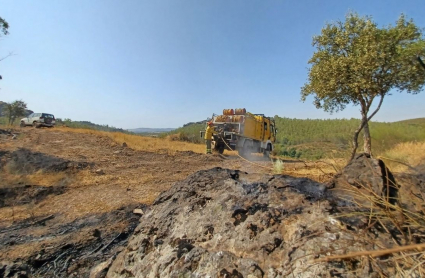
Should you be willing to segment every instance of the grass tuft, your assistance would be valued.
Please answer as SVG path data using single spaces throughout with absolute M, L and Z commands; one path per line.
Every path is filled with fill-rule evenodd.
M 276 174 L 282 174 L 284 168 L 284 164 L 282 160 L 278 159 L 277 159 L 271 163 L 273 163 L 273 173 Z

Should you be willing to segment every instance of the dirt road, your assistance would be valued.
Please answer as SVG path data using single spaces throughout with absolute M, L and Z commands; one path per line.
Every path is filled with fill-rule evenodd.
M 199 170 L 220 167 L 258 173 L 267 172 L 266 169 L 234 157 L 198 154 L 193 152 L 175 152 L 174 156 L 165 151 L 151 152 L 137 151 L 117 143 L 111 139 L 100 135 L 60 131 L 53 129 L 37 129 L 28 128 L 19 130 L 16 139 L 4 135 L 0 140 L 0 261 L 8 261 L 0 267 L 0 273 L 32 273 L 36 276 L 82 277 L 87 276 L 91 267 L 101 261 L 114 256 L 126 242 L 138 222 L 140 216 L 133 213 L 136 208 L 142 209 L 153 202 L 160 193 L 170 188 L 172 184 Z M 267 167 L 271 167 L 271 162 L 256 162 Z

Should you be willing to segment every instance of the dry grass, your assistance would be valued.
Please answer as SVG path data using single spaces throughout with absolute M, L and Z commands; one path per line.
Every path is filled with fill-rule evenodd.
M 392 170 L 398 172 L 402 172 L 408 170 L 412 167 L 415 167 L 421 164 L 425 163 L 425 142 L 407 142 L 398 144 L 390 150 L 384 153 L 382 157 L 381 157 Z
M 283 173 L 284 165 L 283 161 L 279 159 L 278 159 L 271 163 L 273 163 L 273 173 L 275 174 L 279 174 Z
M 297 161 L 291 162 L 285 161 L 283 171 L 281 173 L 298 177 L 306 177 L 319 182 L 327 182 L 332 179 L 334 175 L 341 171 L 341 170 L 346 164 L 346 160 L 342 159 L 325 159 L 318 161 Z
M 423 211 L 410 210 L 404 205 L 403 201 L 415 204 L 423 204 L 423 197 L 418 195 L 404 196 L 399 196 L 399 201 L 395 204 L 390 203 L 387 196 L 381 196 L 377 194 L 367 185 L 359 184 L 357 188 L 347 183 L 344 187 L 339 189 L 338 195 L 343 199 L 357 206 L 353 209 L 348 209 L 349 212 L 341 213 L 338 217 L 353 218 L 360 218 L 366 221 L 367 228 L 360 232 L 363 240 L 375 246 L 376 250 L 366 250 L 348 254 L 331 256 L 320 259 L 326 261 L 365 257 L 368 259 L 370 264 L 381 277 L 425 277 L 425 254 L 423 241 L 425 230 L 425 216 Z M 384 234 L 377 238 L 375 236 L 369 237 L 367 230 L 377 226 L 381 227 Z M 377 257 L 390 254 L 390 257 L 384 261 L 373 259 Z M 388 187 L 397 186 L 393 184 L 387 184 Z
M 117 132 L 107 132 L 88 129 L 80 129 L 61 127 L 54 128 L 50 131 L 58 130 L 64 132 L 70 132 L 87 134 L 91 134 L 95 135 L 108 137 L 120 144 L 125 143 L 131 148 L 137 150 L 153 152 L 165 152 L 171 155 L 175 155 L 177 151 L 178 152 L 187 151 L 192 151 L 196 153 L 205 153 L 205 146 L 201 144 L 196 144 L 185 142 L 178 141 L 166 138 L 157 138 L 135 135 L 128 134 Z

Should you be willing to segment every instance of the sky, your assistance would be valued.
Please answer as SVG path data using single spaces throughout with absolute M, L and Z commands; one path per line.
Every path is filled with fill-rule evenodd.
M 351 11 L 370 16 L 381 26 L 394 24 L 402 12 L 419 26 L 425 29 L 425 0 L 350 1 L 346 0 L 325 1 L 281 0 L 148 0 L 44 0 L 40 1 L 20 0 L 0 0 L 0 16 L 10 24 L 9 35 L 0 38 L 0 58 L 12 51 L 14 55 L 0 62 L 0 100 L 8 102 L 19 99 L 24 100 L 32 111 L 52 113 L 58 118 L 69 118 L 76 121 L 84 120 L 126 129 L 143 127 L 160 128 L 179 127 L 188 122 L 200 121 L 227 108 L 246 108 L 248 112 L 302 119 L 360 118 L 359 107 L 347 107 L 344 111 L 332 114 L 316 109 L 311 98 L 304 102 L 300 101 L 300 91 L 308 76 L 308 60 L 313 56 L 312 36 L 319 35 L 324 24 L 343 19 Z M 387 97 L 374 120 L 389 122 L 413 118 L 425 117 L 425 92 L 415 95 L 395 92 Z

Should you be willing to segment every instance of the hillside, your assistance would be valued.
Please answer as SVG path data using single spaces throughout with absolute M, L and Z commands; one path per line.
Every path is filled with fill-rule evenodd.
M 56 121 L 57 126 L 62 126 L 62 125 L 73 128 L 77 128 L 90 129 L 102 131 L 127 133 L 129 132 L 121 128 L 117 128 L 112 126 L 106 125 L 101 125 L 93 123 L 89 121 L 73 121 L 69 119 L 61 120 L 63 119 L 57 118 Z
M 318 159 L 326 157 L 346 157 L 350 150 L 352 145 L 352 135 L 354 131 L 358 126 L 360 122 L 358 119 L 306 119 L 308 120 L 285 118 L 275 116 L 276 127 L 278 131 L 277 136 L 277 142 L 275 146 L 275 154 L 277 155 L 309 159 Z M 370 125 L 373 149 L 377 153 L 383 153 L 397 145 L 395 144 L 412 141 L 425 141 L 425 118 L 414 119 L 391 123 L 379 122 L 371 122 Z M 180 140 L 198 143 L 202 143 L 203 139 L 199 137 L 199 132 L 205 128 L 205 124 L 196 123 L 189 124 L 163 135 L 178 134 Z M 361 135 L 359 145 L 362 146 L 362 137 Z
M 416 119 L 411 119 L 407 120 L 399 121 L 396 123 L 401 123 L 410 125 L 417 126 L 425 127 L 425 118 L 414 118 Z

